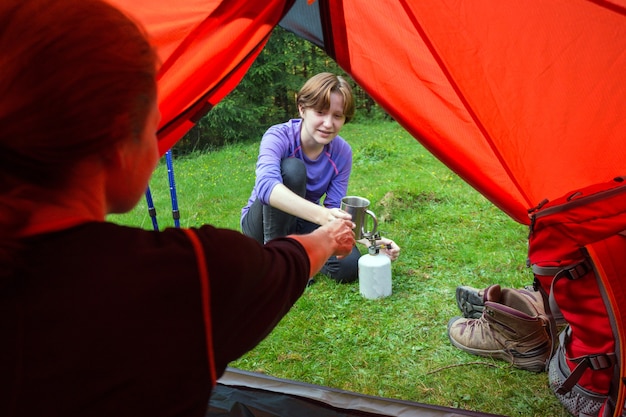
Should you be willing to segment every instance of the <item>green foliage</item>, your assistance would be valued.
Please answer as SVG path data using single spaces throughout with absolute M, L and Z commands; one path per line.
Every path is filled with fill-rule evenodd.
M 226 144 L 258 140 L 269 126 L 299 116 L 294 98 L 297 92 L 308 78 L 320 72 L 327 71 L 342 75 L 351 81 L 361 116 L 364 120 L 383 120 L 388 117 L 361 88 L 332 60 L 317 46 L 277 26 L 273 31 L 268 42 L 237 87 L 200 120 L 175 146 L 176 153 L 183 154 L 195 151 L 216 149 Z
M 458 285 L 481 287 L 494 283 L 518 288 L 532 282 L 532 275 L 526 267 L 527 229 L 508 217 L 438 161 L 396 123 L 348 123 L 341 133 L 353 146 L 355 160 L 348 193 L 369 198 L 383 234 L 395 240 L 402 248 L 400 258 L 392 264 L 393 294 L 381 300 L 367 300 L 360 296 L 358 283 L 339 284 L 320 274 L 267 339 L 231 365 L 238 368 L 368 394 L 509 416 L 528 417 L 564 417 L 568 415 L 548 387 L 547 373 L 532 373 L 514 368 L 505 362 L 474 356 L 453 347 L 447 338 L 446 325 L 450 318 L 460 314 L 453 298 Z M 258 142 L 228 144 L 218 151 L 174 158 L 182 227 L 195 226 L 205 223 L 238 230 L 241 207 L 246 203 L 253 185 Z M 151 186 L 161 228 L 172 225 L 166 166 L 161 164 L 154 175 Z M 143 201 L 132 213 L 110 217 L 111 221 L 151 228 L 146 206 Z

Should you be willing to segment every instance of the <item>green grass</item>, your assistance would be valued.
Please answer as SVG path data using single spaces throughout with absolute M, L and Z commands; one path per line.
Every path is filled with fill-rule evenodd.
M 393 264 L 393 295 L 379 300 L 367 300 L 360 296 L 357 284 L 338 284 L 321 274 L 274 330 L 258 347 L 230 365 L 241 369 L 374 395 L 510 416 L 559 417 L 568 415 L 549 389 L 546 372 L 537 374 L 512 368 L 508 363 L 473 356 L 452 347 L 447 338 L 446 325 L 449 319 L 459 313 L 454 300 L 455 288 L 459 285 L 482 287 L 495 283 L 514 288 L 532 283 L 532 275 L 526 267 L 527 229 L 508 217 L 439 162 L 396 123 L 382 122 L 375 124 L 347 124 L 342 133 L 354 149 L 354 164 L 349 193 L 369 198 L 379 221 L 379 230 L 402 247 L 401 257 Z M 258 142 L 228 146 L 217 152 L 187 156 L 173 161 L 182 227 L 206 223 L 239 230 L 239 215 L 253 184 Z M 163 162 L 152 177 L 151 188 L 161 228 L 173 225 L 166 168 Z M 132 213 L 110 217 L 110 221 L 152 228 L 146 205 L 143 200 Z

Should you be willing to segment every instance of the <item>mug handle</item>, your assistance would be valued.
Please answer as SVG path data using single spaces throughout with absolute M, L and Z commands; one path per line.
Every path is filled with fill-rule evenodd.
M 365 222 L 363 222 L 361 229 L 363 237 L 368 238 L 376 234 L 377 230 L 378 223 L 375 215 L 372 211 L 365 209 L 365 213 L 371 217 L 373 222 L 373 230 L 369 231 L 364 230 L 365 226 Z

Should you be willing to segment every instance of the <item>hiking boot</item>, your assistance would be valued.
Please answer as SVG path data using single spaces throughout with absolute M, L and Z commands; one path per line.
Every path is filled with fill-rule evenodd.
M 482 315 L 478 318 L 453 317 L 448 324 L 448 335 L 452 344 L 458 348 L 475 355 L 505 360 L 518 368 L 536 372 L 544 371 L 551 354 L 551 341 L 549 321 L 545 314 L 541 297 L 535 300 L 525 294 L 520 290 L 506 291 L 501 289 L 497 284 L 484 290 L 484 309 Z
M 516 291 L 530 298 L 531 302 L 535 304 L 541 303 L 541 309 L 543 309 L 543 300 L 540 292 L 534 290 L 532 285 L 527 286 L 522 289 L 502 288 L 497 283 L 484 289 L 479 289 L 469 286 L 458 286 L 456 289 L 456 303 L 463 316 L 467 318 L 480 318 L 484 309 L 484 303 L 487 299 L 486 294 L 488 290 L 492 291 L 492 300 L 498 300 L 501 296 L 496 292 L 505 293 L 512 291 Z

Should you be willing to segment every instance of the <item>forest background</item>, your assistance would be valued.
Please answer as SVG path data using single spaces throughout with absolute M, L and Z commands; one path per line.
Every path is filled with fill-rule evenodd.
M 298 115 L 294 97 L 307 79 L 320 72 L 331 72 L 346 77 L 352 86 L 357 108 L 355 121 L 364 120 L 372 121 L 391 120 L 387 113 L 321 49 L 315 45 L 277 26 L 273 31 L 269 41 L 238 86 L 203 117 L 173 148 L 173 154 L 187 154 L 191 152 L 216 149 L 223 145 L 244 142 L 249 140 L 258 141 L 266 129 L 274 124 L 283 122 Z

